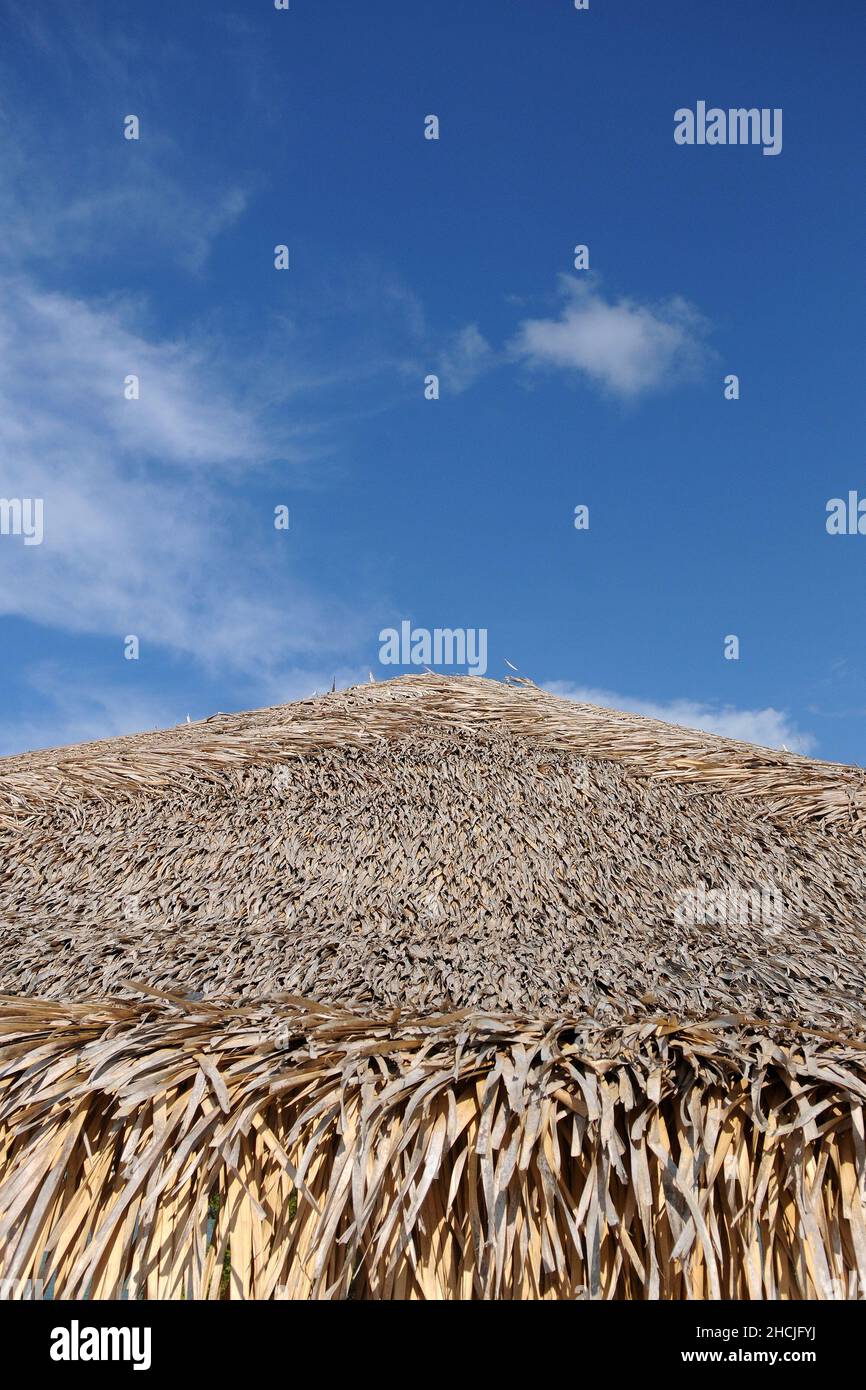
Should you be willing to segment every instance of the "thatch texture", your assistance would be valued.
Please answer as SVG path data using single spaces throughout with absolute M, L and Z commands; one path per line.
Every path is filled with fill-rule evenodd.
M 163 732 L 0 760 L 0 1278 L 53 1280 L 56 1295 L 242 1297 L 840 1297 L 866 1290 L 866 1102 L 864 773 L 552 698 L 529 684 L 419 676 Z M 707 893 L 721 921 L 682 908 Z

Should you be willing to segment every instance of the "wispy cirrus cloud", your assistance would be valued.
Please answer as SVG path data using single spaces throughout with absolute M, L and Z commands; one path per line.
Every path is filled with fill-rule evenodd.
M 0 183 L 0 264 L 50 269 L 81 260 L 124 268 L 132 255 L 137 263 L 169 263 L 198 276 L 204 271 L 216 239 L 240 219 L 250 203 L 255 177 L 227 178 L 218 158 L 197 148 L 193 157 L 188 133 L 174 131 L 164 117 L 165 105 L 149 71 L 154 59 L 154 37 L 149 33 L 145 50 L 141 22 L 132 17 L 107 31 L 60 7 L 49 16 L 30 4 L 9 0 L 0 21 Z M 40 57 L 57 108 L 49 107 L 41 116 L 2 41 L 10 37 Z M 125 140 L 123 122 L 130 113 L 141 120 L 141 139 Z M 162 62 L 178 62 L 169 38 L 157 46 Z M 74 128 L 54 117 L 57 109 L 74 111 Z M 88 101 L 79 100 L 86 83 Z
M 5 718 L 0 729 L 0 756 L 166 728 L 185 722 L 188 715 L 193 722 L 220 712 L 229 713 L 235 706 L 221 697 L 219 710 L 211 703 L 203 704 L 201 694 L 192 682 L 189 693 L 137 689 L 135 681 L 118 678 L 71 677 L 69 671 L 52 662 L 42 662 L 23 673 L 28 705 L 27 713 Z M 296 668 L 289 666 L 258 682 L 255 699 L 264 706 L 300 700 L 331 689 L 333 681 L 339 689 L 362 682 L 368 675 L 360 668 Z
M 44 499 L 44 542 L 27 548 L 9 536 L 0 547 L 0 612 L 68 631 L 122 639 L 127 633 L 209 665 L 269 681 L 285 662 L 345 650 L 367 629 L 347 611 L 286 566 L 284 555 L 260 541 L 274 518 L 264 513 L 260 494 L 239 494 L 232 482 L 265 474 L 275 457 L 304 462 L 289 425 L 275 426 L 263 411 L 243 399 L 218 354 L 204 341 L 156 341 L 136 326 L 130 306 L 116 301 L 97 305 L 39 289 L 25 277 L 0 279 L 0 475 L 3 495 Z M 125 400 L 124 381 L 131 373 L 140 377 L 140 400 Z
M 465 326 L 453 335 L 439 355 L 439 372 L 448 388 L 459 393 L 469 388 L 496 363 L 496 355 L 476 324 L 472 323 Z
M 92 259 L 97 249 L 103 263 L 122 263 L 134 245 L 136 260 L 172 262 L 196 276 L 204 270 L 216 239 L 240 219 L 250 203 L 251 189 L 196 170 L 195 187 L 183 173 L 183 162 L 169 139 L 152 136 L 143 151 L 117 134 L 111 146 L 104 147 L 93 168 L 75 172 L 64 168 L 61 149 L 53 161 L 29 153 L 34 139 L 27 131 L 6 131 L 0 162 L 0 212 L 4 229 L 0 260 L 12 264 L 47 265 Z
M 711 704 L 683 698 L 665 702 L 624 695 L 607 690 L 583 686 L 561 681 L 545 682 L 544 688 L 552 693 L 580 703 L 587 703 L 644 715 L 665 722 L 777 749 L 785 747 L 788 751 L 807 754 L 816 746 L 813 735 L 798 728 L 787 712 L 768 707 L 761 709 L 740 709 L 728 704 Z
M 0 757 L 41 748 L 61 746 L 171 726 L 184 720 L 188 711 L 178 712 L 178 703 L 163 695 L 131 689 L 130 682 L 99 682 L 91 678 L 85 681 L 71 679 L 68 671 L 43 664 L 25 675 L 29 709 L 26 714 L 4 718 L 0 733 Z

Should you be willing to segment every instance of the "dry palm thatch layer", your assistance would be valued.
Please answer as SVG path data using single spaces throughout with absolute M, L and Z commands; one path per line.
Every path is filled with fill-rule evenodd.
M 556 699 L 529 685 L 423 676 L 162 732 L 0 761 L 0 1134 L 0 1279 L 48 1279 L 57 1296 L 219 1297 L 313 1297 L 846 1297 L 866 1290 L 866 1088 L 863 773 Z M 681 904 L 697 891 L 722 895 L 718 921 L 693 920 Z

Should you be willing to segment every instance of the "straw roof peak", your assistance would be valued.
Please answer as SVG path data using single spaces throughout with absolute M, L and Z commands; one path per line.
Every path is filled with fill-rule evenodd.
M 0 882 L 0 923 L 13 944 L 0 965 L 0 989 L 68 998 L 127 993 L 131 977 L 180 994 L 264 996 L 289 993 L 366 1007 L 461 1008 L 593 1018 L 602 1026 L 666 1012 L 685 1019 L 730 1012 L 858 1034 L 866 945 L 860 909 L 866 876 L 866 848 L 856 810 L 857 772 L 551 696 L 528 682 L 420 675 L 153 733 L 24 756 L 0 763 L 0 851 L 9 865 Z
M 572 701 L 549 693 L 520 676 L 500 682 L 484 677 L 426 674 L 405 675 L 386 682 L 359 685 L 290 703 L 242 713 L 219 714 L 168 729 L 0 758 L 0 821 L 37 802 L 119 791 L 132 792 L 165 786 L 180 777 L 230 763 L 236 766 L 308 755 L 327 747 L 358 747 L 378 738 L 398 737 L 418 730 L 421 724 L 479 736 L 500 733 L 592 759 L 618 761 L 646 774 L 761 799 L 770 814 L 818 821 L 858 831 L 866 824 L 866 771 L 665 723 L 646 716 Z

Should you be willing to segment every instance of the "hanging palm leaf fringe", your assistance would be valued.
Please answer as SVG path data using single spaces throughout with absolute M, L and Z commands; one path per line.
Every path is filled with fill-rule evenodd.
M 866 1047 L 842 1038 L 728 1017 L 698 1023 L 656 1018 L 605 1030 L 584 1020 L 520 1018 L 461 1010 L 447 1015 L 369 1017 L 295 997 L 248 1003 L 148 997 L 75 1004 L 6 996 L 0 1004 L 0 1277 L 14 1288 L 38 1279 L 54 1298 L 574 1298 L 845 1298 L 866 1289 Z

